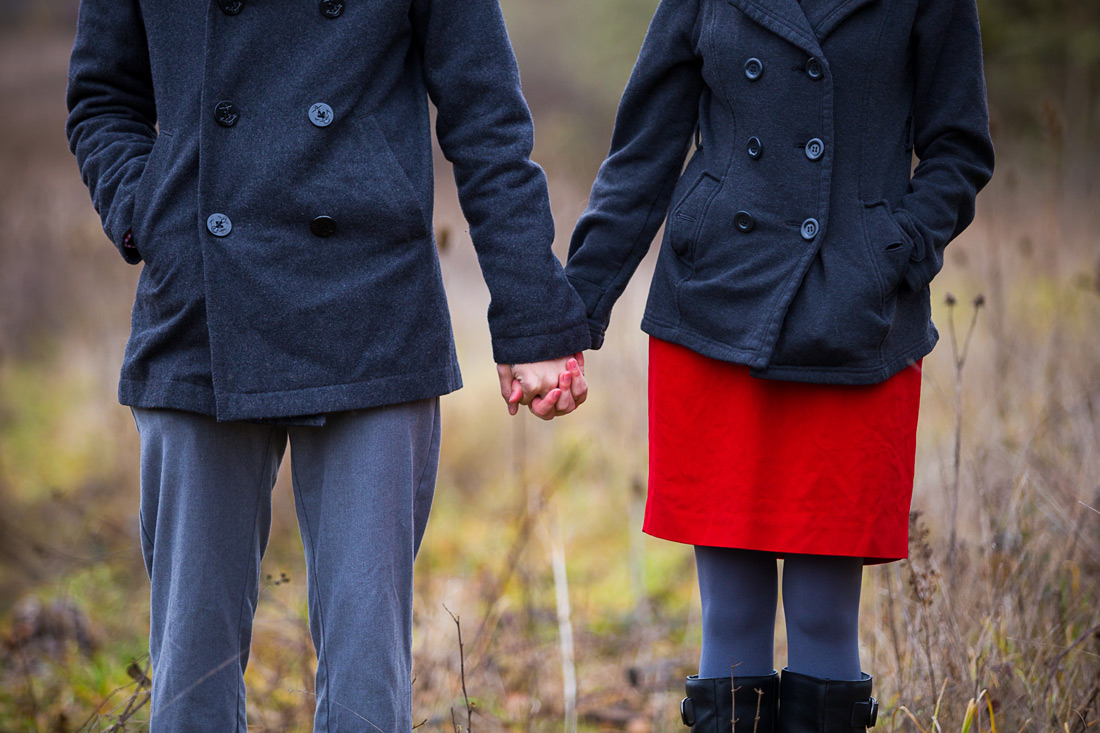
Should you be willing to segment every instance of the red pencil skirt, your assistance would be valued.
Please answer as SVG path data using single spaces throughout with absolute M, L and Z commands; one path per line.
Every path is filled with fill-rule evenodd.
M 908 522 L 912 492 L 921 377 L 920 362 L 879 384 L 863 386 L 807 384 L 753 378 L 747 367 L 708 358 L 679 345 L 651 337 L 649 373 L 649 423 L 650 469 L 644 531 L 656 537 L 689 544 L 789 553 L 862 557 L 867 565 L 905 558 L 908 553 Z

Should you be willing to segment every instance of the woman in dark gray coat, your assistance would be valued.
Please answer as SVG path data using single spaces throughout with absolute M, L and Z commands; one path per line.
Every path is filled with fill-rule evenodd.
M 921 362 L 939 337 L 931 321 L 929 284 L 943 265 L 944 247 L 973 220 L 976 194 L 991 177 L 993 165 L 975 0 L 661 0 L 619 109 L 612 145 L 572 239 L 566 273 L 584 301 L 594 348 L 600 348 L 613 306 L 665 220 L 665 229 L 642 327 L 650 336 L 650 480 L 645 531 L 695 546 L 703 601 L 703 648 L 699 675 L 689 677 L 682 718 L 697 731 L 756 731 L 846 731 L 874 724 L 871 678 L 860 670 L 856 630 L 862 565 L 905 557 Z M 772 666 L 777 557 L 783 557 L 789 658 L 781 681 Z

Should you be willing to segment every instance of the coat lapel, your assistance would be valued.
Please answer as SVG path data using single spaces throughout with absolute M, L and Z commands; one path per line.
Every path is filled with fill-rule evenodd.
M 810 56 L 822 56 L 818 40 L 798 0 L 729 0 L 729 2 L 760 25 L 801 48 Z
M 820 42 L 824 42 L 828 35 L 848 17 L 862 7 L 877 0 L 802 0 L 802 8 L 816 38 Z

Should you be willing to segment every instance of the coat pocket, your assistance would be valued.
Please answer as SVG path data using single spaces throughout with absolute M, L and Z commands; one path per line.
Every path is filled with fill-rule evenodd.
M 704 171 L 674 207 L 669 218 L 668 227 L 669 244 L 674 252 L 681 257 L 690 259 L 706 212 L 720 185 L 720 181 Z
M 144 259 L 152 247 L 146 234 L 150 231 L 147 220 L 152 203 L 165 177 L 165 165 L 170 159 L 169 152 L 173 138 L 170 132 L 160 131 L 147 159 L 140 179 L 135 189 L 130 228 L 136 246 Z
M 415 189 L 407 173 L 394 153 L 385 134 L 370 114 L 363 114 L 356 119 L 363 148 L 371 158 L 369 165 L 375 168 L 378 177 L 373 187 L 380 194 L 388 198 L 391 210 L 396 213 L 396 218 L 407 223 L 406 235 L 414 240 L 427 235 L 431 230 L 431 223 L 427 218 Z
M 913 249 L 913 244 L 897 222 L 888 203 L 882 200 L 864 204 L 862 213 L 864 236 L 872 264 L 877 274 L 884 306 L 890 301 L 902 283 L 904 273 L 908 266 Z

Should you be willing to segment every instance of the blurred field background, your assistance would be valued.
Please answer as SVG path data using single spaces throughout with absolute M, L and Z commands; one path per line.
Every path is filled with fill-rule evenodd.
M 865 576 L 862 655 L 882 706 L 879 727 L 889 731 L 1100 731 L 1100 102 L 1100 4 L 1094 0 L 981 0 L 998 168 L 972 227 L 950 247 L 947 266 L 932 288 L 942 344 L 926 359 L 910 561 L 869 569 Z M 651 260 L 646 262 L 616 310 L 605 348 L 587 356 L 592 398 L 577 415 L 546 425 L 528 415 L 510 420 L 499 401 L 484 316 L 487 301 L 445 161 L 438 160 L 437 230 L 467 387 L 444 400 L 444 441 L 436 508 L 417 567 L 414 713 L 423 730 L 525 731 L 578 730 L 676 731 L 683 676 L 696 670 L 700 612 L 690 548 L 647 538 L 639 531 L 646 479 L 646 337 L 638 329 Z M 102 233 L 65 142 L 63 96 L 76 0 L 1 1 L 0 10 L 0 504 L 0 732 L 143 730 L 149 713 L 144 699 L 148 587 L 137 540 L 137 439 L 129 412 L 114 399 L 137 269 L 124 265 Z M 549 171 L 562 253 L 609 140 L 614 111 L 656 0 L 503 0 L 537 127 L 536 159 Z M 253 731 L 309 731 L 312 717 L 313 652 L 307 631 L 304 568 L 288 484 L 281 480 L 247 682 Z M 963 368 L 956 358 L 974 323 Z M 780 617 L 778 668 L 785 661 Z

